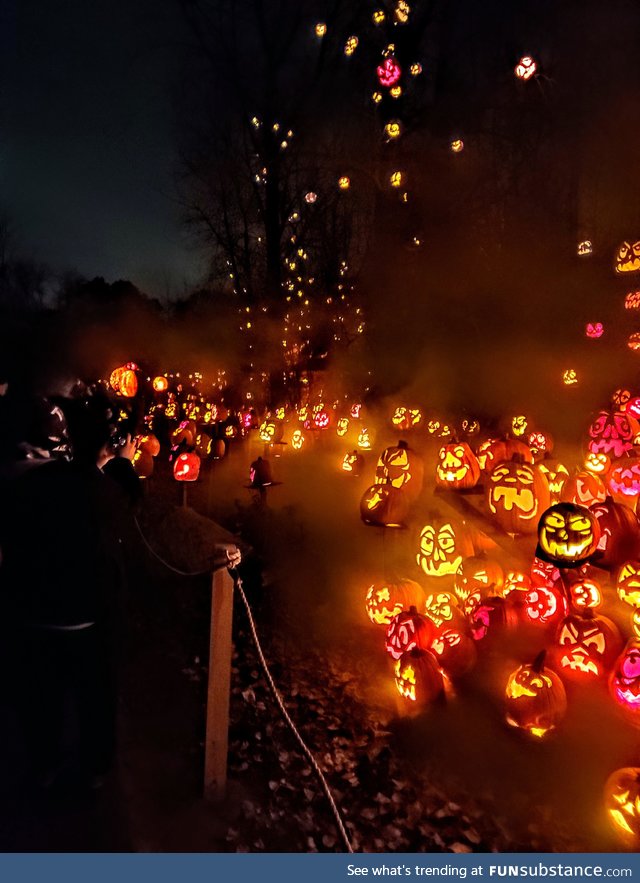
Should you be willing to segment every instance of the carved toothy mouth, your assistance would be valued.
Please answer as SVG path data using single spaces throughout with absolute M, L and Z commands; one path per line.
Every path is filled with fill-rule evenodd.
M 620 687 L 616 687 L 615 690 L 616 696 L 620 701 L 633 706 L 640 706 L 640 695 L 629 688 L 624 690 Z
M 599 670 L 596 664 L 591 660 L 583 656 L 577 654 L 573 654 L 569 656 L 563 656 L 561 660 L 562 667 L 574 671 L 591 674 L 597 676 L 599 674 Z

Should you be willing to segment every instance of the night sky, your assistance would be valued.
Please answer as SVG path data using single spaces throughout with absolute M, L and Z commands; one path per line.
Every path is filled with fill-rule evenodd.
M 19 251 L 51 265 L 55 271 L 73 269 L 90 278 L 100 274 L 108 280 L 128 278 L 145 291 L 158 297 L 178 296 L 198 275 L 198 256 L 186 245 L 180 225 L 179 208 L 174 201 L 173 98 L 186 45 L 176 4 L 169 0 L 93 0 L 47 0 L 6 0 L 2 5 L 2 130 L 0 153 L 2 197 L 0 208 L 11 218 Z

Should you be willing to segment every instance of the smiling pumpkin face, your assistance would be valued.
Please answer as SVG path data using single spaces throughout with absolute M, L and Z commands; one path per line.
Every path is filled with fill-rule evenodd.
M 480 477 L 480 469 L 478 461 L 467 443 L 461 442 L 453 442 L 440 447 L 436 469 L 436 484 L 441 487 L 454 489 L 475 487 Z
M 530 464 L 515 460 L 500 463 L 496 466 L 490 476 L 488 484 L 488 508 L 498 523 L 507 533 L 520 534 L 535 533 L 537 522 L 541 512 L 549 505 L 549 491 L 547 482 L 543 475 Z
M 632 638 L 627 644 L 615 664 L 609 682 L 610 693 L 620 709 L 624 712 L 626 717 L 636 726 L 640 726 L 640 639 Z
M 616 274 L 623 275 L 628 275 L 640 272 L 640 240 L 638 241 L 623 241 L 618 247 L 615 254 L 614 267 Z
M 520 728 L 534 736 L 540 738 L 557 726 L 564 716 L 567 706 L 566 693 L 560 677 L 544 665 L 544 652 L 532 664 L 520 666 L 509 676 L 505 691 L 506 720 L 509 725 Z

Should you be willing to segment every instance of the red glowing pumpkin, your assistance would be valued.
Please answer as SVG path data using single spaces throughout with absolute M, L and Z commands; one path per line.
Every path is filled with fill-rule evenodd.
M 636 727 L 640 727 L 640 639 L 632 638 L 627 644 L 615 663 L 609 682 L 609 691 L 617 706 L 627 721 Z
M 630 506 L 634 505 L 640 493 L 640 456 L 627 456 L 613 461 L 608 478 L 608 486 L 613 496 L 621 502 L 625 502 Z
M 594 564 L 605 569 L 617 568 L 626 561 L 640 556 L 640 523 L 634 513 L 629 507 L 615 501 L 611 497 L 607 497 L 604 502 L 596 504 L 589 509 L 596 518 L 599 526 L 599 538 L 592 560 Z
M 567 615 L 560 624 L 556 635 L 553 656 L 555 666 L 560 674 L 567 679 L 580 681 L 605 678 L 613 662 L 621 651 L 624 641 L 616 624 L 606 617 L 594 614 L 590 609 Z
M 579 470 L 574 475 L 567 478 L 563 485 L 560 497 L 561 501 L 589 507 L 596 503 L 604 501 L 607 495 L 607 490 L 602 479 L 598 476 L 586 470 Z
M 385 648 L 394 660 L 398 659 L 406 652 L 416 649 L 428 650 L 435 634 L 435 628 L 431 619 L 419 613 L 414 605 L 407 610 L 403 610 L 394 616 L 387 629 Z
M 199 478 L 200 465 L 201 461 L 197 453 L 193 453 L 186 452 L 178 455 L 174 463 L 173 473 L 175 480 L 182 482 L 188 482 L 195 481 Z
M 604 327 L 602 322 L 591 322 L 586 324 L 585 329 L 585 333 L 587 338 L 592 339 L 597 339 L 601 338 L 604 332 Z
M 589 428 L 589 450 L 595 452 L 602 452 L 613 458 L 618 458 L 632 448 L 637 421 L 632 423 L 627 413 L 619 411 L 612 412 L 601 411 Z
M 377 75 L 381 86 L 388 87 L 392 87 L 400 80 L 402 72 L 401 68 L 397 60 L 392 56 L 387 56 L 381 64 L 377 68 Z

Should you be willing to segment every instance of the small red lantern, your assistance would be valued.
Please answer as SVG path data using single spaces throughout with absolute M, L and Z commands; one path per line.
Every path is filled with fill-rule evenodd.
M 190 453 L 186 452 L 179 455 L 176 459 L 174 465 L 173 474 L 176 481 L 186 482 L 197 481 L 199 474 L 201 461 L 197 453 L 193 452 Z
M 597 339 L 601 338 L 604 332 L 604 327 L 602 322 L 596 322 L 594 323 L 587 323 L 585 327 L 585 334 L 587 338 L 592 339 Z
M 528 55 L 520 58 L 514 70 L 514 72 L 517 78 L 525 81 L 533 77 L 537 69 L 537 65 L 533 57 Z

